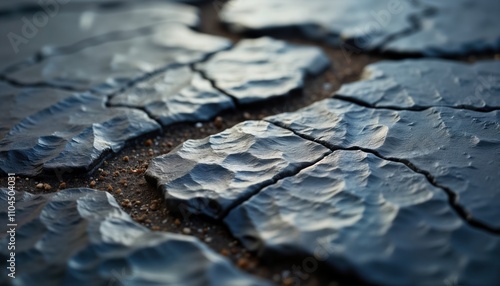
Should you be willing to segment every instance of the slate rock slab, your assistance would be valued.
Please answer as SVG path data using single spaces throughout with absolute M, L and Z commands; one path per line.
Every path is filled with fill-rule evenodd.
M 0 170 L 5 173 L 32 176 L 62 169 L 74 171 L 78 170 L 91 171 L 107 154 L 121 150 L 127 141 L 141 135 L 159 130 L 160 125 L 148 117 L 146 113 L 140 110 L 125 108 L 106 108 L 106 98 L 85 93 L 72 95 L 48 107 L 30 115 L 11 126 L 8 132 L 0 140 Z M 37 95 L 42 96 L 53 91 L 49 90 L 29 91 L 20 90 L 17 100 L 23 100 L 23 94 L 28 94 L 27 100 L 39 100 L 32 97 Z M 6 109 L 14 111 L 23 107 L 25 103 L 18 104 L 11 100 L 11 96 L 7 93 Z M 14 123 L 8 113 L 0 115 L 2 118 L 1 122 Z M 47 103 L 45 98 L 39 98 L 42 105 Z
M 0 283 L 4 285 L 198 285 L 267 285 L 267 282 L 256 279 L 239 271 L 226 259 L 215 253 L 195 238 L 186 236 L 151 231 L 133 221 L 118 205 L 114 198 L 108 193 L 90 189 L 70 189 L 47 195 L 34 195 L 27 193 L 16 193 L 16 280 L 7 277 L 7 268 L 2 266 Z M 4 262 L 8 256 L 7 244 L 9 240 L 6 224 L 1 225 L 0 256 Z M 1 189 L 0 194 L 1 205 L 7 206 L 7 189 Z M 7 208 L 1 207 L 0 214 L 3 218 L 7 218 Z
M 333 148 L 363 148 L 376 152 L 385 157 L 408 162 L 420 171 L 428 173 L 437 184 L 450 190 L 458 196 L 457 201 L 472 218 L 493 229 L 500 229 L 499 215 L 500 191 L 498 180 L 500 176 L 500 140 L 500 111 L 480 112 L 443 107 L 431 108 L 421 111 L 373 109 L 334 99 L 327 99 L 293 113 L 286 113 L 267 118 L 266 120 L 293 131 L 300 135 Z
M 437 60 L 406 60 L 404 61 L 385 61 L 373 64 L 365 68 L 363 80 L 349 84 L 344 84 L 336 94 L 338 96 L 364 103 L 374 107 L 384 107 L 408 109 L 419 109 L 437 106 L 460 107 L 476 110 L 500 109 L 500 61 L 485 61 L 469 64 L 451 61 Z
M 233 102 L 231 98 L 214 88 L 210 82 L 202 77 L 200 73 L 194 72 L 189 66 L 181 66 L 183 67 L 169 69 L 165 72 L 154 76 L 137 84 L 133 87 L 125 91 L 119 93 L 110 100 L 110 106 L 125 106 L 145 109 L 149 115 L 160 121 L 162 125 L 166 126 L 174 123 L 183 122 L 190 122 L 205 121 L 210 119 L 221 112 L 221 111 L 234 108 Z
M 247 121 L 225 131 L 201 140 L 188 140 L 168 154 L 156 158 L 152 160 L 146 173 L 146 177 L 151 183 L 156 185 L 164 194 L 170 210 L 198 214 L 203 214 L 213 218 L 219 218 L 223 216 L 233 207 L 251 196 L 264 187 L 273 183 L 281 178 L 292 174 L 322 158 L 331 151 L 327 148 L 308 140 L 303 139 L 284 129 L 262 121 Z
M 305 169 L 295 176 L 285 178 L 277 183 L 265 188 L 249 200 L 231 211 L 225 220 L 231 231 L 249 249 L 262 251 L 266 254 L 286 256 L 303 255 L 310 268 L 323 262 L 337 270 L 352 271 L 367 282 L 379 285 L 497 285 L 500 281 L 500 237 L 476 229 L 464 222 L 452 209 L 444 192 L 430 184 L 424 176 L 416 173 L 401 163 L 391 162 L 361 151 L 341 151 L 335 152 L 316 164 Z
M 18 88 L 3 82 L 0 82 L 0 100 L 2 103 L 0 106 L 0 138 L 4 138 L 11 128 L 15 126 L 25 118 L 53 105 L 60 101 L 73 95 L 71 92 L 64 91 L 50 88 Z
M 289 30 L 298 29 L 308 37 L 325 41 L 336 46 L 343 41 L 350 41 L 359 48 L 366 49 L 373 49 L 380 46 L 390 38 L 412 29 L 412 24 L 408 17 L 412 15 L 421 13 L 423 9 L 410 3 L 410 1 L 400 1 L 388 0 L 376 1 L 364 0 L 346 1 L 312 0 L 305 2 L 301 0 L 260 0 L 256 1 L 234 0 L 225 5 L 221 13 L 222 21 L 231 29 L 236 32 L 265 32 L 271 30 Z
M 184 25 L 172 24 L 164 24 L 154 28 L 154 32 L 150 34 L 144 33 L 131 38 L 107 42 L 99 45 L 91 46 L 77 52 L 63 55 L 58 55 L 9 75 L 10 79 L 23 84 L 47 83 L 54 86 L 65 87 L 84 91 L 88 90 L 107 94 L 116 92 L 149 74 L 156 71 L 173 67 L 180 65 L 191 64 L 202 60 L 209 55 L 218 51 L 229 48 L 231 44 L 228 40 L 218 37 L 203 34 L 193 31 Z
M 500 11 L 500 2 L 493 0 L 449 0 L 441 1 L 419 0 L 418 2 L 432 9 L 433 13 L 427 16 L 418 17 L 419 28 L 415 31 L 388 43 L 384 48 L 392 52 L 401 53 L 417 53 L 432 56 L 466 55 L 472 53 L 498 51 L 500 50 L 500 19 L 497 12 Z
M 196 8 L 185 5 L 172 3 L 153 3 L 134 6 L 118 6 L 108 9 L 99 9 L 95 7 L 72 9 L 68 7 L 73 1 L 66 4 L 48 5 L 40 11 L 32 10 L 23 13 L 3 15 L 0 19 L 0 25 L 5 32 L 0 45 L 0 73 L 15 69 L 20 65 L 32 63 L 37 55 L 50 56 L 55 54 L 71 52 L 87 46 L 122 38 L 128 38 L 148 32 L 150 27 L 164 23 L 176 23 L 193 27 L 197 25 L 199 20 Z M 37 1 L 29 1 L 33 4 L 37 4 Z
M 287 95 L 292 91 L 302 87 L 305 76 L 318 74 L 329 66 L 329 60 L 320 48 L 294 45 L 270 38 L 260 38 L 242 40 L 231 50 L 220 52 L 210 58 L 207 62 L 199 64 L 197 68 L 213 81 L 218 88 L 231 95 L 241 104 L 245 104 L 276 97 Z
M 311 38 L 321 40 L 333 45 L 347 43 L 349 51 L 358 52 L 362 50 L 378 50 L 391 53 L 414 54 L 429 56 L 455 56 L 481 52 L 500 51 L 500 20 L 497 15 L 500 8 L 500 2 L 495 0 L 452 0 L 438 1 L 426 0 L 410 1 L 388 0 L 373 1 L 367 0 L 343 1 L 311 0 L 306 3 L 300 0 L 261 0 L 255 1 L 235 0 L 226 4 L 221 12 L 223 22 L 236 32 L 253 32 L 264 33 L 276 30 L 299 31 Z

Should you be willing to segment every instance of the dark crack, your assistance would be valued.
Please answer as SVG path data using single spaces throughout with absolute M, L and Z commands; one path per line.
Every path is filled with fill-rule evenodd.
M 452 106 L 446 105 L 424 106 L 402 107 L 387 105 L 381 106 L 377 106 L 358 99 L 345 96 L 339 94 L 335 94 L 332 98 L 347 102 L 364 107 L 372 109 L 382 109 L 400 111 L 423 111 L 432 108 L 447 108 L 459 110 L 467 110 L 477 112 L 490 112 L 500 110 L 500 107 L 490 107 L 486 106 L 482 107 L 478 107 L 467 105 L 460 105 Z
M 349 147 L 348 148 L 335 145 L 333 145 L 325 141 L 317 139 L 307 135 L 299 133 L 283 125 L 265 120 L 266 122 L 290 131 L 301 138 L 320 144 L 333 152 L 341 150 L 350 151 L 360 151 L 372 154 L 384 160 L 403 164 L 413 171 L 419 174 L 424 175 L 430 184 L 442 190 L 447 194 L 449 203 L 452 208 L 458 215 L 463 220 L 473 227 L 494 234 L 500 234 L 500 229 L 494 228 L 475 219 L 471 215 L 459 202 L 457 194 L 449 188 L 437 182 L 436 178 L 431 173 L 416 166 L 408 160 L 397 158 L 388 157 L 384 156 L 377 151 L 357 146 Z
M 202 63 L 209 60 L 210 58 L 212 56 L 216 54 L 213 54 L 208 58 L 204 61 L 192 64 L 190 66 L 193 72 L 200 74 L 202 78 L 210 82 L 211 86 L 218 91 L 231 99 L 234 105 L 237 109 L 241 106 L 237 98 L 224 90 L 218 87 L 216 81 L 209 77 L 205 72 L 201 70 L 196 68 L 196 64 L 201 63 Z
M 252 193 L 237 200 L 224 212 L 220 215 L 220 220 L 223 220 L 232 210 L 240 205 L 245 202 L 249 200 L 256 195 L 257 195 L 264 189 L 269 186 L 273 185 L 286 178 L 295 176 L 303 170 L 310 167 L 315 165 L 321 161 L 333 152 L 332 150 L 324 155 L 310 163 L 304 165 L 299 167 L 295 170 L 290 171 L 282 173 L 277 175 L 268 183 L 264 185 Z M 277 126 L 280 127 L 282 126 Z M 310 141 L 312 140 L 307 140 Z

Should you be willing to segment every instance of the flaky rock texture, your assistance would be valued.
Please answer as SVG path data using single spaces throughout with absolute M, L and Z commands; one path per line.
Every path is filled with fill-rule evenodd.
M 231 98 L 214 88 L 210 82 L 202 77 L 199 73 L 192 71 L 187 65 L 182 67 L 170 69 L 145 81 L 143 81 L 131 88 L 114 96 L 110 101 L 110 106 L 125 106 L 145 109 L 150 115 L 161 122 L 165 126 L 173 123 L 182 122 L 192 122 L 208 120 L 224 110 L 235 108 Z
M 211 79 L 217 87 L 235 98 L 237 102 L 243 104 L 256 102 L 265 99 L 287 95 L 292 91 L 302 87 L 305 76 L 318 74 L 329 66 L 329 60 L 320 48 L 294 45 L 281 41 L 268 38 L 260 38 L 249 40 L 241 40 L 233 49 L 218 53 L 206 62 L 198 65 L 198 69 L 205 74 L 207 78 Z
M 402 160 L 411 164 L 418 170 L 428 174 L 438 184 L 448 189 L 457 195 L 458 204 L 462 205 L 469 215 L 492 228 L 500 229 L 499 214 L 500 194 L 498 186 L 495 181 L 500 175 L 500 163 L 497 159 L 500 155 L 500 111 L 480 112 L 441 107 L 417 111 L 378 109 L 373 109 L 333 99 L 329 99 L 314 104 L 306 108 L 293 113 L 287 113 L 267 118 L 268 121 L 293 131 L 300 135 L 322 143 L 332 148 L 360 148 L 372 150 L 387 158 Z
M 192 285 L 267 285 L 267 282 L 253 278 L 240 272 L 226 260 L 193 237 L 151 231 L 133 221 L 126 213 L 121 210 L 113 197 L 105 192 L 88 189 L 69 189 L 54 194 L 46 195 L 34 195 L 23 193 L 16 193 L 16 278 L 12 279 L 7 276 L 7 269 L 2 267 L 0 281 L 2 285 Z M 6 234 L 8 227 L 2 223 L 2 234 L 0 256 L 4 262 L 10 254 L 6 248 L 10 238 Z M 6 189 L 0 189 L 0 200 L 6 206 L 8 198 Z M 7 208 L 1 208 L 0 213 L 1 217 L 7 217 Z
M 308 271 L 315 271 L 320 263 L 325 263 L 338 270 L 353 271 L 368 282 L 383 285 L 496 285 L 500 280 L 500 262 L 496 258 L 500 253 L 500 237 L 475 229 L 467 224 L 453 211 L 444 192 L 430 184 L 424 176 L 416 173 L 401 163 L 394 163 L 360 151 L 336 151 L 318 163 L 301 171 L 298 175 L 286 178 L 264 189 L 255 196 L 230 212 L 225 221 L 234 235 L 240 239 L 249 249 L 262 251 L 266 254 L 287 256 L 304 255 Z
M 483 110 L 500 109 L 500 61 L 484 61 L 473 64 L 441 60 L 421 60 L 385 61 L 373 64 L 365 68 L 363 80 L 342 86 L 340 90 L 336 92 L 337 96 L 361 102 L 373 107 L 383 107 L 405 109 L 420 109 L 438 106 L 456 107 L 477 110 Z
M 9 75 L 9 79 L 24 84 L 33 84 L 41 82 L 55 86 L 65 87 L 83 91 L 88 90 L 95 92 L 109 94 L 120 90 L 150 73 L 178 65 L 194 63 L 203 59 L 209 55 L 218 51 L 229 48 L 231 44 L 228 40 L 195 32 L 185 26 L 176 24 L 164 24 L 153 29 L 155 33 L 144 33 L 128 39 L 122 39 L 88 47 L 74 53 L 51 57 L 41 62 Z
M 16 122 L 19 118 L 7 123 L 10 129 L 0 140 L 0 170 L 6 173 L 33 176 L 45 172 L 57 171 L 61 169 L 90 171 L 107 153 L 119 151 L 125 144 L 129 140 L 144 134 L 159 130 L 160 126 L 142 111 L 128 108 L 109 108 L 105 106 L 105 98 L 87 94 L 74 94 L 44 109 L 38 110 L 20 121 Z M 27 90 L 28 100 L 39 100 L 31 97 L 38 95 L 42 96 L 52 90 Z M 14 111 L 25 104 L 7 100 L 5 104 L 11 104 L 4 108 Z M 17 91 L 22 95 L 24 90 Z M 40 102 L 46 102 L 44 97 Z M 8 92 L 5 97 L 10 97 Z M 18 100 L 22 99 L 21 95 Z
M 262 121 L 247 121 L 223 132 L 201 140 L 189 140 L 168 154 L 153 159 L 146 173 L 146 177 L 164 193 L 171 210 L 176 211 L 203 214 L 216 218 L 220 218 L 232 207 L 256 193 L 262 188 L 285 176 L 291 175 L 320 159 L 330 152 L 327 148 L 315 143 L 301 138 L 286 130 Z

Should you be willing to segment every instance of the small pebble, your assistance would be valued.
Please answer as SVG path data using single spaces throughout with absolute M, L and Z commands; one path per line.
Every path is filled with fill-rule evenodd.
M 124 207 L 128 207 L 129 209 L 132 205 L 129 199 L 126 199 L 120 204 Z
M 43 189 L 44 187 L 43 183 L 38 183 L 36 186 L 37 189 Z
M 129 160 L 130 160 L 128 156 L 124 156 L 123 159 L 124 162 L 129 162 Z
M 214 124 L 216 128 L 221 129 L 223 125 L 223 118 L 221 116 L 217 116 L 214 121 Z
M 89 185 L 91 187 L 95 187 L 96 185 L 96 181 L 92 180 Z
M 144 145 L 148 147 L 153 145 L 153 141 L 150 139 L 149 139 L 145 141 L 144 144 Z
M 189 228 L 184 228 L 183 231 L 184 234 L 191 234 L 191 229 Z
M 64 189 L 68 186 L 67 185 L 65 182 L 61 182 L 59 185 L 59 189 Z

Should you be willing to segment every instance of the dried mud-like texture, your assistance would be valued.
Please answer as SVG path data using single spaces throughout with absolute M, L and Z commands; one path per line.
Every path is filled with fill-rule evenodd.
M 500 175 L 500 163 L 497 159 L 500 155 L 500 111 L 480 112 L 441 107 L 418 111 L 373 109 L 334 99 L 327 99 L 296 112 L 282 114 L 267 118 L 267 120 L 285 128 L 292 130 L 301 136 L 320 142 L 332 148 L 361 148 L 371 150 L 385 157 L 407 162 L 431 177 L 438 184 L 450 190 L 458 196 L 457 201 L 472 218 L 495 229 L 500 229 L 499 213 L 500 193 L 496 180 Z
M 145 109 L 150 116 L 160 121 L 162 125 L 166 126 L 178 122 L 188 122 L 205 121 L 210 119 L 221 112 L 221 111 L 234 108 L 233 102 L 231 98 L 214 88 L 210 82 L 202 77 L 199 73 L 192 71 L 190 67 L 186 66 L 170 69 L 164 73 L 161 73 L 137 84 L 133 87 L 125 91 L 119 93 L 110 100 L 110 106 L 124 106 Z
M 87 94 L 78 94 L 66 98 L 25 118 L 10 128 L 7 134 L 0 139 L 0 170 L 6 173 L 14 173 L 21 175 L 33 176 L 45 172 L 65 169 L 90 171 L 109 152 L 118 152 L 125 144 L 129 140 L 144 134 L 159 130 L 160 126 L 145 113 L 139 110 L 124 108 L 109 108 L 105 106 L 105 98 Z M 46 99 L 40 99 L 41 103 Z
M 25 118 L 38 112 L 68 97 L 72 96 L 72 93 L 50 88 L 25 88 L 21 89 L 2 82 L 0 82 L 0 138 L 4 138 L 11 128 L 15 126 Z M 35 102 L 38 104 L 31 104 Z
M 415 53 L 433 56 L 439 56 L 464 55 L 476 52 L 500 51 L 500 17 L 498 17 L 498 11 L 500 11 L 500 2 L 495 0 L 449 0 L 441 1 L 419 0 L 417 2 L 427 7 L 431 8 L 433 12 L 426 16 L 417 17 L 418 27 L 414 32 L 398 38 L 384 46 L 385 49 L 395 53 Z
M 260 38 L 242 40 L 231 50 L 218 53 L 206 62 L 196 66 L 208 78 L 213 81 L 216 87 L 235 98 L 238 103 L 244 104 L 281 96 L 287 95 L 292 91 L 303 87 L 303 81 L 306 75 L 315 75 L 329 67 L 329 60 L 320 48 L 294 45 L 270 38 Z
M 500 254 L 500 237 L 472 228 L 457 215 L 450 206 L 446 194 L 430 184 L 424 176 L 416 173 L 401 163 L 391 162 L 361 151 L 348 151 L 340 150 L 333 153 L 313 166 L 306 168 L 295 176 L 286 178 L 264 189 L 249 200 L 231 211 L 224 220 L 234 235 L 240 239 L 247 248 L 262 251 L 266 254 L 287 256 L 306 255 L 309 265 L 324 263 L 336 269 L 354 272 L 368 282 L 383 285 L 497 285 L 500 280 L 500 263 L 497 258 Z
M 494 108 L 500 108 L 500 61 L 484 61 L 472 64 L 440 60 L 408 60 L 404 61 L 385 61 L 373 64 L 365 68 L 363 80 L 353 83 L 343 85 L 336 95 L 375 107 L 419 109 L 438 106 L 458 107 L 481 110 L 490 110 Z
M 169 23 L 176 23 L 195 27 L 199 20 L 196 8 L 185 5 L 172 3 L 152 3 L 134 7 L 128 6 L 119 6 L 113 9 L 100 9 L 93 7 L 73 10 L 68 8 L 69 3 L 65 5 L 48 5 L 40 11 L 29 11 L 17 14 L 8 14 L 0 18 L 0 25 L 5 33 L 2 40 L 6 42 L 0 46 L 0 73 L 13 69 L 19 64 L 26 64 L 34 61 L 37 55 L 48 56 L 64 52 L 69 52 L 82 46 L 110 41 L 117 38 L 128 38 L 150 32 L 151 26 Z M 38 1 L 31 1 L 34 5 Z
M 419 54 L 429 56 L 454 56 L 500 50 L 500 19 L 497 14 L 500 9 L 500 2 L 495 0 L 458 0 L 433 1 L 427 0 L 405 1 L 386 0 L 378 1 L 363 0 L 347 1 L 312 0 L 305 2 L 299 0 L 262 0 L 256 1 L 234 0 L 226 5 L 222 12 L 222 20 L 234 32 L 256 32 L 263 33 L 275 30 L 287 30 L 292 31 L 297 29 L 310 38 L 321 40 L 333 45 L 347 43 L 363 50 L 373 50 L 401 54 Z
M 384 43 L 388 38 L 405 32 L 413 28 L 409 16 L 423 12 L 420 7 L 413 5 L 408 1 L 395 1 L 391 0 L 375 1 L 366 0 L 344 1 L 310 0 L 306 3 L 301 0 L 260 0 L 256 1 L 234 0 L 225 5 L 222 12 L 222 20 L 232 30 L 236 32 L 264 32 L 268 30 L 298 29 L 308 37 L 325 41 L 331 44 L 337 45 L 344 41 L 353 42 L 357 47 L 365 49 L 373 49 Z
M 16 193 L 16 263 L 17 271 L 15 280 L 7 277 L 7 268 L 2 267 L 0 283 L 4 285 L 170 285 L 267 285 L 267 282 L 253 278 L 239 271 L 227 260 L 214 252 L 195 238 L 168 233 L 152 232 L 132 220 L 118 205 L 114 198 L 108 193 L 90 189 L 68 189 L 54 194 L 46 195 L 33 195 L 26 193 Z M 9 241 L 8 227 L 3 223 L 0 256 L 4 262 L 10 256 L 7 248 Z M 0 189 L 0 200 L 3 205 L 7 205 L 8 197 L 6 189 Z M 1 208 L 0 215 L 7 218 L 7 208 Z
M 211 54 L 230 47 L 231 43 L 225 39 L 196 32 L 183 25 L 173 24 L 163 24 L 154 28 L 152 33 L 144 33 L 131 38 L 107 42 L 99 45 L 91 46 L 73 53 L 51 57 L 41 62 L 9 75 L 9 79 L 22 84 L 31 84 L 42 83 L 84 91 L 89 90 L 102 93 L 112 93 L 128 86 L 131 82 L 136 81 L 150 73 L 178 65 L 191 64 L 202 60 Z
M 152 160 L 146 173 L 147 179 L 154 184 L 163 192 L 171 210 L 184 211 L 197 214 L 202 214 L 215 218 L 220 218 L 232 207 L 256 193 L 262 188 L 285 176 L 291 175 L 320 159 L 330 152 L 327 148 L 308 140 L 303 139 L 289 131 L 263 121 L 247 121 L 225 131 L 201 140 L 189 140 L 168 154 L 156 158 Z

